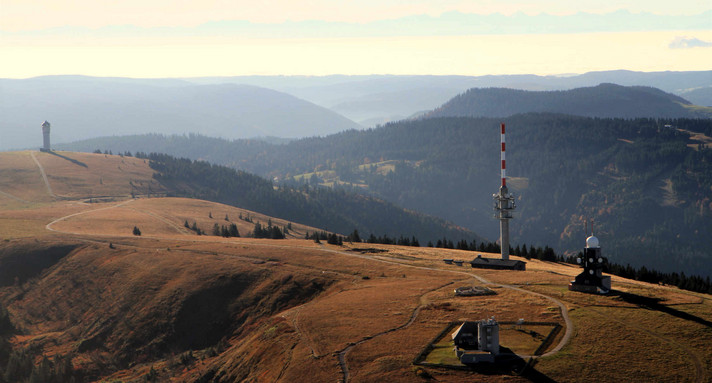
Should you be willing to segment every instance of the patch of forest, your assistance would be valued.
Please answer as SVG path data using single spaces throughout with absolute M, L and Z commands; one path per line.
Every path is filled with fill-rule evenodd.
M 386 233 L 392 236 L 404 234 L 433 239 L 444 236 L 467 239 L 481 239 L 477 235 L 440 219 L 422 214 L 405 210 L 391 203 L 372 197 L 362 195 L 344 190 L 305 185 L 298 187 L 281 186 L 276 188 L 272 182 L 256 175 L 207 162 L 173 157 L 168 155 L 155 153 L 147 154 L 139 152 L 135 156 L 149 159 L 149 165 L 156 171 L 154 178 L 171 189 L 170 195 L 203 199 L 235 206 L 291 221 L 313 226 L 340 233 L 345 233 L 357 230 L 366 233 Z

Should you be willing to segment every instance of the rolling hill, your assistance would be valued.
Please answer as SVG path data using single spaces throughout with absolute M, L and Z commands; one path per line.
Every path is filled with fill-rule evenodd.
M 0 115 L 4 116 L 0 124 L 0 133 L 3 137 L 0 150 L 35 147 L 35 135 L 29 132 L 39 131 L 39 124 L 46 119 L 52 123 L 53 142 L 58 143 L 99 136 L 133 134 L 149 132 L 171 134 L 178 134 L 198 132 L 228 139 L 267 136 L 290 138 L 327 134 L 361 127 L 352 121 L 329 110 L 281 92 L 253 86 L 232 84 L 198 85 L 178 80 L 140 80 L 67 76 L 55 76 L 18 80 L 0 79 Z
M 607 236 L 607 254 L 618 263 L 693 274 L 709 273 L 711 248 L 704 233 L 710 232 L 709 208 L 711 179 L 708 166 L 712 133 L 711 120 L 687 119 L 656 120 L 650 119 L 601 119 L 545 114 L 530 114 L 508 117 L 508 174 L 520 206 L 512 223 L 513 243 L 553 247 L 562 252 L 577 252 L 581 243 L 574 234 L 581 231 L 584 219 L 595 219 L 597 231 Z M 199 136 L 185 137 L 137 136 L 78 143 L 75 149 L 156 150 L 206 159 L 280 180 L 284 184 L 320 183 L 327 186 L 334 184 L 396 203 L 407 208 L 441 217 L 490 238 L 498 238 L 497 224 L 492 218 L 491 195 L 498 186 L 498 119 L 476 118 L 438 118 L 394 123 L 378 129 L 345 132 L 327 137 L 299 140 L 280 146 L 244 141 L 227 142 Z
M 707 295 L 613 277 L 614 293 L 604 296 L 567 291 L 566 284 L 581 269 L 570 265 L 527 259 L 527 271 L 479 270 L 444 264 L 442 258 L 468 260 L 478 255 L 493 257 L 479 252 L 355 243 L 336 246 L 296 238 L 279 240 L 198 235 L 182 226 L 182 221 L 195 219 L 201 226 L 224 221 L 223 215 L 240 224 L 235 215 L 257 213 L 203 200 L 161 197 L 159 187 L 144 159 L 94 154 L 60 153 L 64 158 L 45 153 L 0 153 L 0 234 L 0 379 L 10 382 L 53 381 L 150 381 L 215 382 L 256 381 L 293 382 L 336 381 L 448 382 L 609 381 L 706 381 L 712 372 L 712 299 Z M 452 361 L 447 328 L 461 320 L 494 317 L 501 323 L 500 338 L 505 361 L 493 368 L 464 366 Z M 130 186 L 108 194 L 103 185 L 129 185 L 129 181 L 145 186 L 152 195 L 132 200 Z M 488 287 L 495 295 L 458 297 L 452 291 L 459 286 Z M 419 364 L 421 350 L 436 367 Z M 131 235 L 130 227 L 141 226 L 142 236 Z M 432 341 L 447 345 L 428 351 Z M 310 228 L 295 225 L 295 231 Z
M 696 107 L 687 100 L 651 87 L 634 86 L 628 87 L 607 83 L 592 87 L 579 88 L 563 91 L 529 91 L 500 88 L 473 88 L 457 96 L 431 112 L 425 114 L 422 118 L 443 117 L 506 117 L 523 113 L 558 113 L 590 117 L 613 118 L 681 118 L 712 117 L 712 109 Z
M 257 212 L 271 216 L 260 221 L 264 224 L 270 219 L 284 223 L 288 221 L 310 225 L 312 234 L 317 227 L 346 235 L 357 229 L 362 235 L 415 236 L 424 241 L 444 238 L 484 241 L 480 236 L 437 218 L 405 210 L 393 204 L 378 199 L 344 191 L 309 187 L 293 188 L 285 187 L 275 188 L 272 182 L 255 175 L 208 163 L 155 154 L 141 158 L 105 154 L 60 152 L 39 153 L 25 152 L 0 152 L 0 205 L 13 206 L 58 200 L 88 200 L 92 202 L 134 197 L 163 197 L 167 196 L 200 198 L 246 209 L 240 216 L 255 216 Z M 199 228 L 209 233 L 215 221 Z M 251 221 L 247 232 L 251 232 L 254 225 Z M 302 229 L 300 235 L 307 234 Z

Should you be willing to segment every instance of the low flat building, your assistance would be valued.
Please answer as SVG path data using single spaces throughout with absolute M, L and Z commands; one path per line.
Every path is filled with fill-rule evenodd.
M 493 269 L 506 270 L 517 270 L 524 271 L 526 268 L 526 262 L 521 261 L 517 260 L 506 260 L 495 258 L 485 258 L 479 255 L 470 263 L 473 268 Z

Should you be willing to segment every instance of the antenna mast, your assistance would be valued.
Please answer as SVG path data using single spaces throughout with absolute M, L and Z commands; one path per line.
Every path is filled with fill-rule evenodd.
M 512 217 L 512 212 L 516 207 L 513 194 L 509 193 L 506 184 L 505 140 L 505 124 L 501 123 L 501 185 L 498 193 L 493 194 L 495 214 L 495 218 L 500 219 L 500 234 L 501 256 L 502 260 L 509 260 L 509 221 Z

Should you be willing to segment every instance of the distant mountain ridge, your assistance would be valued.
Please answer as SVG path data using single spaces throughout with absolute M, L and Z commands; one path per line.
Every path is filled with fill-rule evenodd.
M 236 139 L 264 136 L 295 138 L 329 134 L 421 116 L 471 88 L 494 87 L 540 91 L 569 90 L 578 87 L 590 87 L 604 82 L 630 86 L 652 86 L 680 96 L 696 105 L 712 107 L 712 71 L 664 72 L 639 72 L 616 70 L 566 76 L 508 75 L 466 76 L 407 76 L 385 75 L 349 76 L 341 75 L 319 76 L 248 76 L 171 79 L 144 79 L 73 76 L 48 76 L 25 79 L 0 79 L 0 150 L 38 147 L 38 123 L 47 119 L 53 124 L 52 143 L 60 143 L 110 135 L 199 133 L 207 136 Z M 696 117 L 705 108 L 693 108 Z
M 625 86 L 651 86 L 683 97 L 696 105 L 712 106 L 712 97 L 707 94 L 712 87 L 712 71 L 656 72 L 640 72 L 625 70 L 612 70 L 591 72 L 568 76 L 521 74 L 514 75 L 448 76 L 421 75 L 417 76 L 375 75 L 348 76 L 334 75 L 316 77 L 304 76 L 252 76 L 189 78 L 184 80 L 200 84 L 232 83 L 253 85 L 273 89 L 287 93 L 330 109 L 366 126 L 374 126 L 411 117 L 417 113 L 434 109 L 468 89 L 496 87 L 537 91 L 552 90 L 568 90 L 580 87 L 591 87 L 603 83 L 613 83 Z
M 501 88 L 473 88 L 455 97 L 430 113 L 426 113 L 422 118 L 439 117 L 506 117 L 523 113 L 557 113 L 589 117 L 612 118 L 634 118 L 641 117 L 664 118 L 679 118 L 712 117 L 712 109 L 695 107 L 688 101 L 680 97 L 652 87 L 638 86 L 624 86 L 608 83 L 603 83 L 597 86 L 580 88 L 564 91 L 531 91 Z
M 196 132 L 229 139 L 263 136 L 272 136 L 292 138 L 327 134 L 361 127 L 354 122 L 330 110 L 281 92 L 249 85 L 227 84 L 198 85 L 181 80 L 159 79 L 144 80 L 83 77 L 79 76 L 53 76 L 21 80 L 0 80 L 2 100 L 0 104 L 0 133 L 3 138 L 0 149 L 23 148 L 38 146 L 39 124 L 46 119 L 52 123 L 52 141 L 57 143 L 102 136 L 136 134 L 148 132 L 170 134 L 178 134 Z

